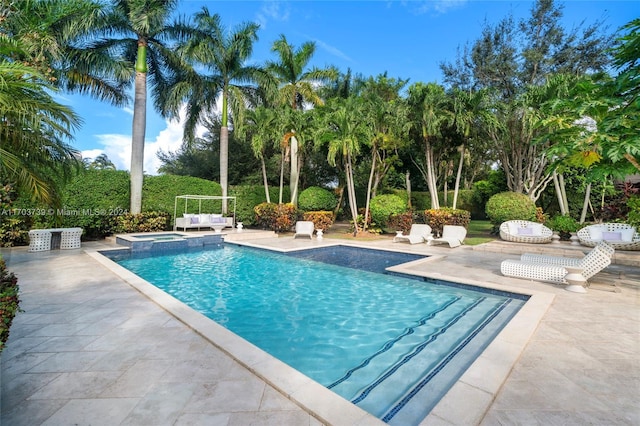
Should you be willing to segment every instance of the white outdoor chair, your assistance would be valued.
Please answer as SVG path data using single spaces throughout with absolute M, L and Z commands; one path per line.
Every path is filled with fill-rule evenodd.
M 411 244 L 423 243 L 430 237 L 432 236 L 432 230 L 430 226 L 425 224 L 412 224 L 408 235 L 398 234 L 393 238 L 393 242 L 408 242 Z
M 30 252 L 47 251 L 51 250 L 51 239 L 52 235 L 49 230 L 30 230 L 28 234 L 29 234 L 29 247 L 28 251 Z
M 545 243 L 550 243 L 552 240 L 553 231 L 547 227 L 539 223 L 523 220 L 513 220 L 503 222 L 500 226 L 500 238 L 506 241 L 525 243 L 532 243 L 536 244 Z
M 457 247 L 464 244 L 464 240 L 466 236 L 467 232 L 466 228 L 462 226 L 452 225 L 444 225 L 441 237 L 431 240 L 429 244 L 441 244 L 446 243 L 452 248 Z
M 533 254 L 522 254 L 520 260 L 506 260 L 501 263 L 501 271 L 503 275 L 521 278 L 558 283 L 566 283 L 565 277 L 568 273 L 567 267 L 571 268 L 573 272 L 578 272 L 587 280 L 611 264 L 614 249 L 606 243 L 601 242 L 582 258 L 571 258 Z
M 618 250 L 640 250 L 640 235 L 633 226 L 623 223 L 604 223 L 586 226 L 578 231 L 577 235 L 581 244 L 590 247 L 594 247 L 600 241 L 605 241 Z
M 81 247 L 81 236 L 83 231 L 82 228 L 63 228 L 61 232 L 60 249 L 76 249 Z
M 305 236 L 311 238 L 313 237 L 313 233 L 315 229 L 315 224 L 311 221 L 298 221 L 296 222 L 294 238 L 301 236 Z

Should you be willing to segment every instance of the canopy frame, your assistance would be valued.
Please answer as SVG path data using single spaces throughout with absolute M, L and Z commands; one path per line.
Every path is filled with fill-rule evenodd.
M 176 229 L 175 220 L 177 218 L 178 208 L 178 200 L 184 200 L 184 209 L 183 213 L 187 213 L 187 209 L 189 200 L 198 200 L 198 214 L 202 213 L 201 211 L 202 201 L 205 200 L 233 201 L 233 206 L 232 227 L 235 227 L 236 211 L 236 196 L 217 196 L 195 195 L 179 195 L 175 197 L 174 210 L 174 230 Z

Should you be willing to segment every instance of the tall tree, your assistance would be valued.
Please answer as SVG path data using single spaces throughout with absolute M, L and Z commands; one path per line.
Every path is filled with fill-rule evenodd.
M 327 82 L 338 75 L 334 68 L 320 69 L 316 68 L 306 69 L 315 52 L 315 42 L 305 42 L 297 49 L 287 42 L 286 36 L 282 35 L 274 43 L 271 50 L 278 55 L 278 61 L 267 61 L 267 69 L 276 79 L 278 86 L 278 97 L 281 103 L 289 106 L 293 109 L 303 109 L 303 104 L 321 105 L 323 101 L 318 94 L 317 84 Z M 290 140 L 290 145 L 289 149 L 291 158 L 290 173 L 291 202 L 297 206 L 300 164 L 298 140 L 294 135 Z
M 223 197 L 228 196 L 229 132 L 229 109 L 237 126 L 242 126 L 245 107 L 256 94 L 256 82 L 268 87 L 268 76 L 261 68 L 247 64 L 253 50 L 253 43 L 258 40 L 257 32 L 260 25 L 253 23 L 242 23 L 230 31 L 224 27 L 218 14 L 211 14 L 205 6 L 195 16 L 195 30 L 192 36 L 180 47 L 180 51 L 193 66 L 191 70 L 183 74 L 184 78 L 174 84 L 173 91 L 165 107 L 177 113 L 183 102 L 187 104 L 186 113 L 185 140 L 192 140 L 197 125 L 216 110 L 217 101 L 221 100 L 220 155 L 220 182 Z M 227 211 L 227 202 L 223 199 L 223 212 Z M 197 72 L 204 68 L 205 73 Z
M 436 83 L 425 84 L 421 83 L 416 83 L 409 87 L 409 95 L 408 100 L 411 111 L 411 123 L 423 146 L 423 152 L 425 157 L 424 166 L 421 170 L 426 181 L 431 200 L 431 208 L 439 209 L 437 177 L 435 154 L 438 141 L 442 141 L 442 130 L 453 122 L 453 117 L 444 88 Z
M 499 119 L 506 126 L 491 134 L 491 140 L 507 177 L 509 190 L 526 193 L 535 200 L 549 180 L 546 170 L 549 161 L 544 154 L 545 147 L 532 143 L 536 138 L 531 120 L 535 118 L 535 110 L 539 105 L 532 104 L 524 94 L 528 87 L 542 85 L 550 75 L 557 73 L 580 75 L 604 70 L 610 64 L 607 49 L 611 44 L 612 37 L 603 33 L 606 28 L 600 21 L 585 28 L 578 27 L 568 32 L 561 26 L 562 6 L 553 0 L 537 0 L 532 7 L 530 17 L 517 22 L 510 15 L 494 26 L 486 24 L 480 38 L 464 51 L 455 64 L 443 63 L 441 67 L 447 83 L 463 89 L 492 88 L 497 95 L 496 109 Z
M 176 56 L 172 42 L 181 40 L 192 33 L 192 28 L 181 19 L 172 20 L 171 16 L 178 4 L 178 0 L 113 0 L 112 8 L 92 30 L 92 43 L 88 46 L 98 59 L 112 59 L 112 63 L 120 63 L 125 60 L 135 63 L 134 92 L 134 110 L 132 128 L 131 167 L 130 177 L 131 189 L 131 199 L 130 212 L 135 213 L 141 212 L 145 135 L 146 131 L 147 97 L 147 80 L 151 81 L 152 93 L 156 109 L 168 115 L 171 111 L 167 112 L 162 106 L 166 103 L 166 97 L 170 80 L 166 74 L 170 71 L 178 69 L 183 65 Z
M 358 234 L 358 213 L 353 168 L 363 143 L 371 138 L 370 128 L 366 123 L 361 103 L 358 99 L 353 97 L 346 99 L 334 99 L 319 111 L 321 117 L 321 123 L 317 133 L 316 143 L 328 145 L 328 160 L 330 164 L 335 166 L 338 160 L 342 162 L 344 170 L 350 211 L 354 226 L 354 235 Z

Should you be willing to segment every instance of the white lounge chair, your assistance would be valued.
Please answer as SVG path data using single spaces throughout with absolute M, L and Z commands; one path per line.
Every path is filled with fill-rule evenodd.
M 313 233 L 315 229 L 315 224 L 311 221 L 298 221 L 296 222 L 294 238 L 301 236 L 305 236 L 311 238 L 313 237 Z
M 446 243 L 452 248 L 457 247 L 464 244 L 464 240 L 466 236 L 467 232 L 466 228 L 462 226 L 452 225 L 444 225 L 441 237 L 431 240 L 429 244 L 442 244 Z
M 432 230 L 430 226 L 425 224 L 412 224 L 408 235 L 401 234 L 397 235 L 393 238 L 393 242 L 408 242 L 411 244 L 424 243 L 428 238 L 432 236 Z
M 578 272 L 587 280 L 611 264 L 611 260 L 614 250 L 608 243 L 601 242 L 582 258 L 571 258 L 533 254 L 522 254 L 520 260 L 506 260 L 501 263 L 501 271 L 503 275 L 521 278 L 558 283 L 566 283 L 565 277 L 570 272 L 566 269 L 570 267 L 572 272 Z
M 500 238 L 506 241 L 525 243 L 535 243 L 533 244 L 549 243 L 552 241 L 553 231 L 547 227 L 540 223 L 523 220 L 513 220 L 503 222 L 500 226 Z

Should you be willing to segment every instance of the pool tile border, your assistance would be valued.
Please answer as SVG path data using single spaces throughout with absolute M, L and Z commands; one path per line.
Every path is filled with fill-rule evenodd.
M 387 424 L 365 411 L 201 314 L 94 250 L 86 250 L 87 254 L 181 321 L 320 421 L 327 424 L 382 425 Z M 498 284 L 450 277 L 448 281 L 504 292 L 530 296 L 525 304 L 445 395 L 420 425 L 443 423 L 460 424 L 479 424 L 552 302 L 555 296 L 549 293 L 530 291 Z M 389 268 L 393 272 L 447 281 L 447 275 L 416 270 L 422 263 L 436 261 L 443 256 L 432 256 Z M 234 241 L 232 243 L 275 251 L 288 252 L 301 248 L 279 249 L 243 241 Z M 356 244 L 335 243 L 330 245 L 342 245 L 356 247 L 364 247 Z

